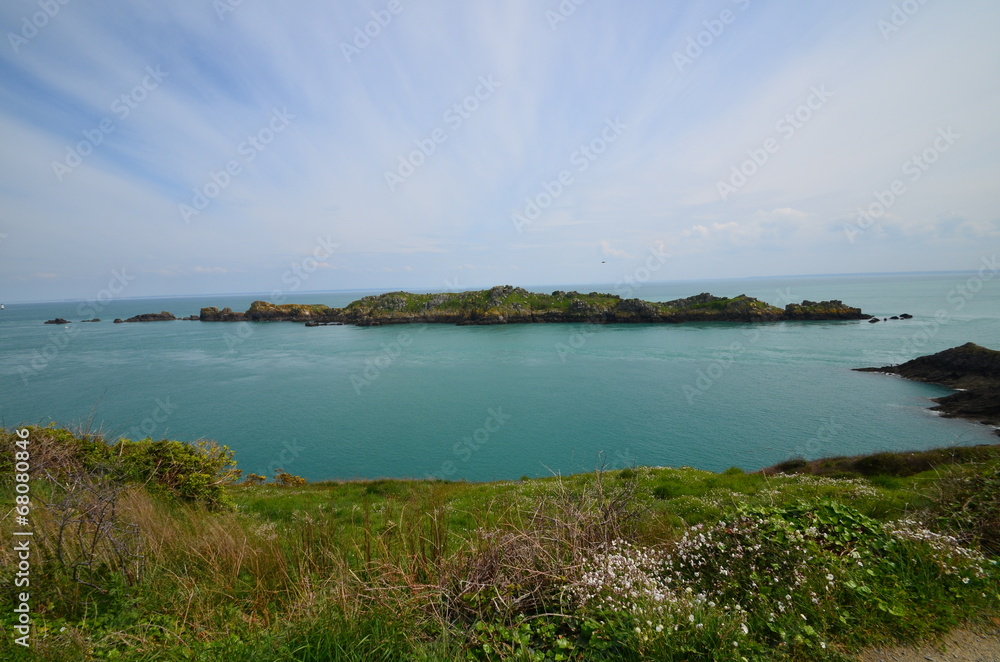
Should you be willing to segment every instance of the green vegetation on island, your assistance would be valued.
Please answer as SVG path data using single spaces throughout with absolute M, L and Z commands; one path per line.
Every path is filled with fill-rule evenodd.
M 244 314 L 230 309 L 202 308 L 200 316 L 201 321 L 298 321 L 312 325 L 331 324 L 373 325 L 407 323 L 493 324 L 562 322 L 579 323 L 670 323 L 708 321 L 754 322 L 792 320 L 855 320 L 868 318 L 860 309 L 847 306 L 838 300 L 789 304 L 783 309 L 744 295 L 727 298 L 704 293 L 695 296 L 664 302 L 653 302 L 596 292 L 555 291 L 550 294 L 538 293 L 507 285 L 479 291 L 421 294 L 394 292 L 363 297 L 342 308 L 331 308 L 323 305 L 277 304 L 256 300 Z
M 214 444 L 145 440 L 107 443 L 99 436 L 31 426 L 25 432 L 3 431 L 0 479 L 7 510 L 13 510 L 21 453 L 30 454 L 30 587 L 14 589 L 19 560 L 13 544 L 0 546 L 0 579 L 7 587 L 0 658 L 76 662 L 93 660 L 164 661 L 506 660 L 655 660 L 678 661 L 849 660 L 860 647 L 920 637 L 1000 617 L 1000 445 L 836 459 L 820 467 L 798 462 L 749 475 L 736 468 L 718 474 L 689 468 L 629 467 L 564 477 L 488 483 L 391 480 L 311 483 L 279 469 L 272 484 L 253 474 L 241 481 L 230 451 Z M 31 648 L 15 644 L 19 591 L 30 592 Z M 8 515 L 0 526 L 7 541 L 26 526 Z M 820 475 L 784 474 L 782 470 L 824 472 Z

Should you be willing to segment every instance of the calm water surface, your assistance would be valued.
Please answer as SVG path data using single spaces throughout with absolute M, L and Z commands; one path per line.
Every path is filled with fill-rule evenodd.
M 1000 281 L 979 279 L 963 295 L 957 288 L 978 279 L 973 273 L 680 282 L 642 286 L 634 296 L 662 301 L 705 291 L 725 297 L 744 293 L 781 306 L 791 301 L 837 298 L 875 315 L 914 314 L 911 321 L 761 324 L 425 326 L 307 328 L 293 323 L 226 324 L 187 321 L 113 325 L 111 319 L 164 310 L 187 316 L 210 304 L 243 310 L 260 295 L 112 301 L 100 310 L 101 323 L 81 324 L 80 302 L 9 304 L 0 315 L 0 413 L 6 426 L 50 422 L 103 428 L 111 436 L 218 440 L 234 449 L 243 470 L 271 474 L 277 466 L 311 480 L 364 477 L 442 477 L 473 480 L 507 479 L 636 464 L 755 469 L 799 454 L 806 457 L 998 442 L 990 429 L 964 421 L 942 419 L 927 410 L 929 400 L 950 390 L 882 375 L 852 372 L 850 368 L 895 363 L 971 341 L 1000 349 Z M 295 302 L 344 305 L 365 292 L 296 294 Z M 561 285 L 558 289 L 613 291 L 612 287 Z M 41 324 L 57 315 L 74 321 L 67 327 Z

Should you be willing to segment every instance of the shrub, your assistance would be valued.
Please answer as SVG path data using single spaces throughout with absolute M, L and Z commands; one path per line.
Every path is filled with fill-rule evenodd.
M 250 473 L 245 476 L 242 485 L 249 486 L 254 486 L 264 484 L 267 480 L 265 476 L 254 473 Z
M 302 486 L 308 482 L 305 479 L 299 476 L 289 474 L 279 467 L 275 472 L 274 483 L 279 486 L 286 487 Z
M 232 502 L 225 490 L 225 486 L 235 481 L 239 474 L 233 458 L 233 452 L 227 447 L 211 441 L 200 441 L 194 444 L 166 440 L 154 441 L 149 438 L 135 442 L 125 439 L 119 440 L 111 449 L 128 479 L 155 486 L 184 500 L 204 503 L 211 508 L 228 507 Z
M 211 508 L 228 507 L 231 502 L 224 488 L 240 476 L 231 449 L 211 441 L 200 441 L 194 444 L 167 440 L 154 441 L 149 438 L 137 441 L 121 439 L 111 445 L 99 435 L 77 435 L 67 430 L 50 427 L 30 427 L 32 474 L 53 483 L 68 480 L 77 480 L 80 475 L 103 476 L 122 483 L 131 482 L 143 484 L 155 491 L 187 501 L 203 503 Z M 0 456 L 0 470 L 12 460 L 12 454 L 3 452 Z M 9 479 L 11 471 L 0 473 L 0 480 Z

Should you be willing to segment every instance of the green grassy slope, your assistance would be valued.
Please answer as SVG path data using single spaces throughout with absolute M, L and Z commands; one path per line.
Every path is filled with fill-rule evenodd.
M 883 459 L 865 478 L 854 472 L 858 462 L 839 465 L 838 477 L 643 467 L 543 479 L 486 483 L 393 480 L 302 484 L 283 473 L 280 484 L 237 485 L 230 452 L 207 443 L 199 448 L 173 442 L 132 441 L 110 448 L 99 439 L 32 427 L 30 435 L 32 560 L 31 577 L 32 650 L 14 645 L 14 590 L 4 592 L 0 659 L 76 660 L 837 660 L 872 642 L 911 638 L 966 622 L 1000 617 L 995 531 L 1000 497 L 1000 451 L 986 446 L 971 454 L 937 452 L 929 469 L 913 473 Z M 0 486 L 8 509 L 14 505 L 16 433 L 6 431 L 0 461 Z M 0 548 L 3 584 L 12 588 L 17 561 L 9 543 Z M 20 527 L 9 515 L 0 527 L 7 542 Z

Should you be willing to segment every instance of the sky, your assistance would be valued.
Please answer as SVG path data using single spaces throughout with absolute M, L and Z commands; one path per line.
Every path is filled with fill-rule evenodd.
M 322 1 L 208 0 L 139 1 L 5 0 L 0 12 L 0 301 L 85 299 L 109 288 L 126 297 L 256 292 L 284 292 L 371 289 L 460 290 L 507 284 L 619 283 L 628 277 L 656 281 L 807 274 L 973 270 L 1000 245 L 1000 46 L 1000 4 L 990 0 L 845 0 L 840 2 L 519 0 L 469 2 L 424 0 Z

